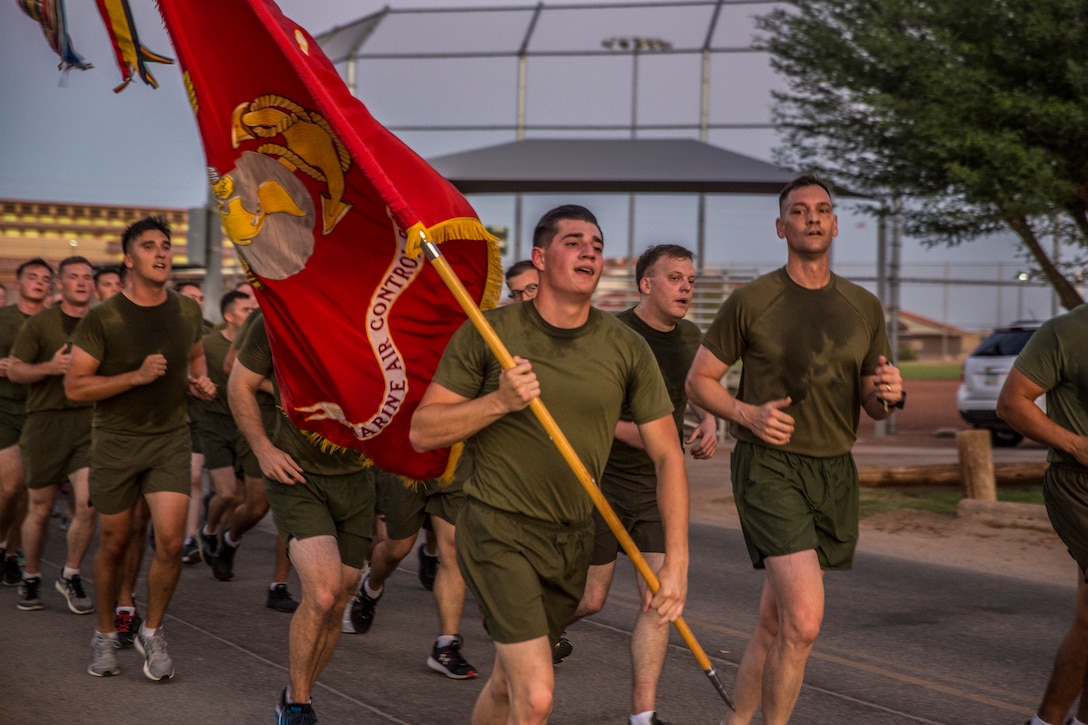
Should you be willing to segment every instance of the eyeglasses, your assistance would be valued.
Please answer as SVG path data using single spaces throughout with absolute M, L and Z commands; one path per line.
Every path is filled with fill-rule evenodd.
M 534 295 L 540 285 L 536 283 L 531 283 L 524 288 L 519 290 L 517 289 L 511 289 L 509 296 L 509 299 L 520 301 L 524 300 L 527 295 Z

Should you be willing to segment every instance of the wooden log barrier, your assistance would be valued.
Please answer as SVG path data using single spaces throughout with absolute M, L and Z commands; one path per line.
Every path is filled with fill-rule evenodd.
M 901 466 L 858 466 L 859 481 L 862 486 L 874 487 L 893 486 L 964 486 L 963 473 L 959 464 L 940 464 L 936 465 Z M 1020 486 L 1041 485 L 1048 464 L 1044 462 L 1021 462 L 1015 463 L 993 464 L 993 473 L 997 485 L 1006 486 Z

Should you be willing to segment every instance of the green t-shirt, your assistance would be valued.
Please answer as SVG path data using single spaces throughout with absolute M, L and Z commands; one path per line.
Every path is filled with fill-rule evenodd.
M 542 319 L 531 302 L 493 309 L 484 314 L 512 354 L 529 360 L 540 383 L 542 400 L 595 481 L 600 479 L 622 409 L 629 410 L 633 421 L 643 423 L 671 415 L 672 407 L 657 365 L 646 342 L 611 315 L 592 308 L 586 324 L 574 329 L 555 328 Z M 495 508 L 554 523 L 578 523 L 590 518 L 593 504 L 531 410 L 508 414 L 476 433 L 475 470 L 465 488 L 467 495 Z M 496 390 L 501 366 L 471 323 L 466 323 L 454 334 L 441 360 L 433 381 L 464 398 L 475 398 Z
M 686 376 L 702 339 L 702 334 L 697 325 L 687 320 L 680 320 L 671 331 L 660 331 L 645 323 L 632 308 L 616 314 L 616 317 L 646 340 L 661 372 L 673 407 L 673 418 L 682 442 L 684 415 L 688 400 L 685 390 Z M 652 475 L 656 472 L 653 462 L 644 450 L 632 447 L 617 439 L 613 441 L 606 468 L 638 475 Z M 631 420 L 630 415 L 625 412 L 620 419 Z
M 71 336 L 81 318 L 68 316 L 58 306 L 39 312 L 26 321 L 16 339 L 11 354 L 27 364 L 38 364 L 49 362 L 60 348 L 71 341 Z M 26 407 L 28 412 L 37 412 L 89 407 L 92 403 L 74 403 L 65 396 L 63 375 L 50 375 L 37 382 L 28 385 Z
M 189 375 L 189 358 L 202 333 L 201 311 L 196 302 L 168 289 L 166 301 L 157 306 L 145 307 L 136 304 L 121 292 L 89 310 L 73 333 L 73 343 L 100 362 L 96 375 L 114 376 L 138 369 L 149 354 L 163 354 L 167 361 L 166 374 L 148 384 L 139 386 L 95 403 L 94 428 L 121 434 L 147 435 L 165 433 L 187 426 L 186 397 Z
M 227 354 L 231 346 L 231 342 L 225 338 L 221 330 L 214 330 L 209 332 L 202 337 L 202 343 L 206 361 L 208 376 L 217 387 L 217 394 L 211 401 L 202 401 L 205 412 L 223 415 L 230 415 L 227 388 L 227 374 L 222 370 Z
M 231 344 L 235 348 L 240 350 L 251 327 L 259 322 L 260 327 L 264 328 L 263 311 L 259 308 L 255 308 L 244 320 Z M 264 419 L 274 421 L 279 415 L 278 405 L 276 397 L 262 390 L 258 390 L 256 396 Z M 265 339 L 267 345 L 267 332 L 261 332 Z M 268 427 L 270 433 L 274 428 Z
M 874 374 L 880 354 L 890 358 L 882 306 L 873 294 L 833 273 L 827 286 L 813 291 L 800 286 L 781 268 L 749 283 L 730 294 L 721 307 L 702 344 L 722 362 L 731 366 L 739 360 L 743 361 L 737 399 L 755 406 L 790 396 L 792 403 L 784 410 L 795 419 L 795 428 L 789 444 L 775 447 L 788 452 L 817 457 L 831 457 L 846 454 L 853 448 L 862 405 L 861 378 Z M 769 446 L 748 429 L 732 422 L 730 430 L 738 440 Z
M 351 451 L 323 451 L 290 421 L 282 412 L 277 418 L 271 438 L 274 445 L 290 455 L 306 473 L 327 476 L 335 476 L 358 472 L 364 468 L 360 453 Z M 273 360 L 263 316 L 256 320 L 253 313 L 246 320 L 252 319 L 239 349 L 237 361 L 254 373 L 264 376 L 273 376 Z
M 0 307 L 0 358 L 9 357 L 18 333 L 24 323 L 31 316 L 24 313 L 19 309 L 17 304 Z M 25 385 L 12 382 L 5 376 L 0 378 L 0 400 L 22 403 L 26 400 L 27 390 Z
M 1014 367 L 1046 392 L 1047 417 L 1064 428 L 1080 436 L 1088 436 L 1088 303 L 1046 322 L 1031 337 L 1016 359 Z M 1051 447 L 1048 451 L 1048 461 L 1079 465 L 1076 460 Z

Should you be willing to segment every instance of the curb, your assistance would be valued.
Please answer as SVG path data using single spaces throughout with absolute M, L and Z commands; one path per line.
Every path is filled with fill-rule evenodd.
M 1053 529 L 1044 506 L 1039 504 L 991 501 L 972 499 L 962 499 L 957 506 L 957 517 L 975 521 L 996 527 L 1011 527 L 1052 533 Z

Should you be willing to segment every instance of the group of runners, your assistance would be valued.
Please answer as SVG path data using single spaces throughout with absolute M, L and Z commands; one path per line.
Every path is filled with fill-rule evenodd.
M 89 673 L 118 675 L 116 650 L 128 639 L 144 656 L 144 674 L 155 681 L 174 674 L 161 623 L 185 561 L 208 560 L 215 578 L 229 582 L 241 537 L 270 509 L 283 543 L 270 582 L 268 607 L 291 613 L 288 680 L 276 708 L 277 723 L 316 723 L 312 691 L 342 632 L 365 634 L 377 620 L 389 576 L 416 547 L 421 581 L 434 592 L 439 626 L 426 665 L 454 679 L 478 675 L 462 654 L 460 626 L 466 592 L 471 592 L 496 656 L 473 710 L 473 723 L 541 723 L 552 711 L 555 665 L 576 652 L 576 620 L 599 611 L 607 597 L 620 550 L 617 541 L 536 418 L 534 400 L 543 402 L 657 576 L 657 593 L 640 583 L 643 606 L 631 628 L 631 725 L 659 725 L 655 699 L 671 623 L 682 615 L 687 596 L 689 498 L 684 453 L 703 459 L 717 452 L 717 418 L 727 421 L 735 443 L 729 459 L 734 496 L 751 562 L 765 573 L 757 626 L 743 654 L 724 724 L 789 722 L 824 614 L 824 571 L 850 568 L 858 536 L 858 480 L 851 453 L 861 412 L 880 421 L 904 406 L 903 378 L 891 359 L 882 305 L 871 293 L 830 271 L 830 248 L 838 229 L 830 190 L 819 177 L 801 176 L 780 193 L 775 231 L 786 247 L 786 264 L 731 293 L 705 335 L 686 319 L 697 281 L 692 252 L 665 243 L 645 250 L 635 266 L 639 303 L 614 316 L 590 304 L 604 267 L 604 235 L 590 210 L 570 204 L 546 212 L 534 230 L 531 257 L 506 271 L 510 302 L 484 314 L 514 358 L 505 370 L 474 325 L 467 323 L 452 337 L 411 421 L 410 442 L 418 452 L 464 444 L 453 483 L 406 486 L 399 477 L 364 466 L 356 453 L 321 450 L 278 409 L 273 355 L 260 311 L 247 289 L 222 298 L 223 327 L 207 330 L 198 303 L 171 289 L 170 229 L 156 217 L 138 221 L 123 234 L 125 284 L 93 290 L 110 279 L 81 258 L 66 259 L 56 271 L 39 259 L 18 268 L 18 301 L 0 309 L 0 535 L 4 583 L 20 585 L 19 609 L 42 607 L 41 551 L 59 483 L 66 479 L 74 504 L 66 561 L 54 584 L 73 613 L 97 612 Z M 1083 570 L 1088 563 L 1083 494 L 1088 417 L 1084 407 L 1082 310 L 1044 327 L 1022 354 L 998 411 L 1023 432 L 1052 446 L 1046 490 L 1050 515 Z M 1077 618 L 1062 648 L 1037 723 L 1060 723 L 1081 690 L 1088 657 L 1088 584 L 1080 583 Z M 145 547 L 142 520 L 150 520 L 154 543 L 141 622 L 134 627 L 133 570 Z M 101 532 L 94 561 L 94 600 L 86 594 L 79 571 L 98 517 Z M 721 382 L 729 368 L 742 363 L 739 387 L 734 395 Z M 301 586 L 297 602 L 287 588 L 288 555 Z M 1045 415 L 1032 403 L 1043 392 L 1055 402 Z M 211 495 L 205 498 L 200 469 L 209 471 Z M 55 280 L 60 301 L 46 307 Z

